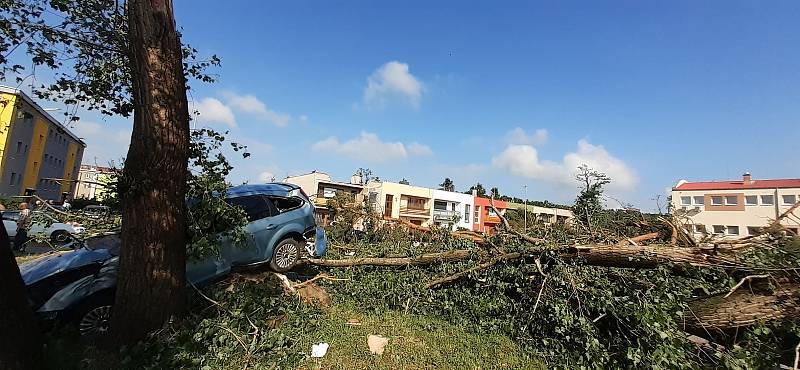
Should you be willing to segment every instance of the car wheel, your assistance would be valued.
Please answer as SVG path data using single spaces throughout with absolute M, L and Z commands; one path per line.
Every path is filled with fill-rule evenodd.
M 270 262 L 270 266 L 274 271 L 281 272 L 289 271 L 299 259 L 300 245 L 297 240 L 289 238 L 281 241 L 274 247 L 272 258 Z
M 76 326 L 81 336 L 90 339 L 95 339 L 103 336 L 109 332 L 109 326 L 113 309 L 114 295 L 113 291 L 108 290 L 95 293 L 88 297 L 66 313 L 66 317 L 68 322 Z
M 51 235 L 51 241 L 55 243 L 62 244 L 66 243 L 70 240 L 70 236 L 68 232 L 64 230 L 55 230 Z
M 110 326 L 112 307 L 111 305 L 101 305 L 88 310 L 82 315 L 78 322 L 78 329 L 81 335 L 85 337 L 97 337 L 105 335 L 108 331 Z

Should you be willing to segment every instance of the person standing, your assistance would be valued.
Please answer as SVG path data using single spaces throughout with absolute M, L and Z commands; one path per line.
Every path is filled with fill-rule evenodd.
M 65 199 L 62 205 L 62 207 L 65 209 L 63 210 L 69 211 L 71 209 L 71 205 L 67 199 Z
M 19 216 L 17 220 L 17 227 L 14 244 L 14 248 L 18 251 L 22 251 L 25 249 L 28 238 L 27 234 L 28 228 L 30 221 L 30 211 L 27 203 L 24 202 L 19 204 L 19 210 L 20 208 Z

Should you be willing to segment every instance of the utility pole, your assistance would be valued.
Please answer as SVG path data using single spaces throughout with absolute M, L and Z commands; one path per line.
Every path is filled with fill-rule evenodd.
M 524 232 L 527 232 L 527 205 L 528 201 L 527 192 L 527 185 L 524 185 L 524 198 L 525 196 L 524 205 Z

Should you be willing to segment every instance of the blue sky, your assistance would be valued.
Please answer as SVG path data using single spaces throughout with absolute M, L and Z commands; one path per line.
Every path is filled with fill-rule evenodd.
M 253 157 L 237 161 L 233 181 L 258 181 L 272 174 L 277 178 L 318 169 L 344 181 L 359 167 L 369 167 L 384 180 L 408 179 L 413 185 L 434 186 L 450 176 L 460 191 L 478 181 L 505 194 L 521 196 L 527 184 L 529 198 L 571 203 L 577 191 L 571 175 L 577 165 L 584 162 L 610 174 L 614 181 L 609 192 L 617 199 L 645 209 L 655 209 L 653 198 L 680 179 L 701 180 L 736 178 L 748 170 L 757 178 L 797 178 L 800 166 L 795 156 L 800 123 L 800 1 L 710 1 L 518 2 L 306 1 L 279 2 L 176 0 L 176 16 L 185 40 L 205 54 L 218 54 L 223 60 L 218 84 L 194 84 L 191 96 L 201 114 L 195 124 L 230 130 L 232 137 L 250 146 Z M 89 144 L 84 162 L 104 162 L 125 154 L 125 139 L 131 124 L 118 119 L 86 115 L 76 128 Z

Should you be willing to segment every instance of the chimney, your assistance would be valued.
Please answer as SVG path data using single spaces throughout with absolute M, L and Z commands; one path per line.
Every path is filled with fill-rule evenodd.
M 751 181 L 751 176 L 750 172 L 745 172 L 743 175 L 743 183 L 745 184 L 749 184 L 753 181 Z
M 477 190 L 475 189 L 472 190 L 472 195 L 473 197 L 477 197 Z
M 361 178 L 359 175 L 355 174 L 351 176 L 351 178 L 350 183 L 356 185 L 365 185 L 361 183 Z

